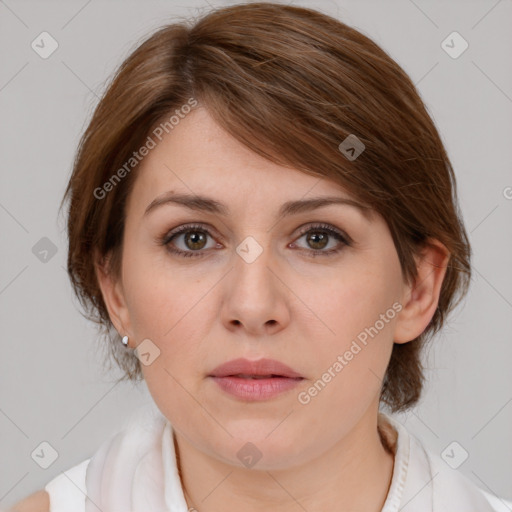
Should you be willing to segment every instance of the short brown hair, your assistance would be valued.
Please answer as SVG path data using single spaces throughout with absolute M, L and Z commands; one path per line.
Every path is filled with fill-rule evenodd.
M 404 410 L 418 402 L 424 381 L 421 348 L 444 324 L 446 316 L 467 293 L 471 275 L 471 251 L 458 206 L 454 172 L 438 132 L 410 78 L 386 52 L 360 32 L 331 17 L 311 9 L 263 2 L 216 9 L 196 19 L 167 25 L 154 32 L 122 63 L 96 108 L 77 150 L 73 171 L 62 201 L 70 196 L 67 224 L 69 242 L 67 268 L 74 290 L 88 316 L 105 330 L 111 357 L 124 372 L 122 379 L 143 379 L 137 356 L 125 350 L 111 322 L 95 275 L 94 254 L 109 263 L 110 272 L 119 277 L 126 203 L 136 176 L 136 167 L 100 201 L 94 194 L 131 156 L 158 123 L 193 97 L 207 108 L 217 123 L 247 147 L 270 161 L 339 183 L 364 204 L 381 214 L 390 228 L 406 283 L 412 283 L 417 274 L 413 256 L 432 238 L 441 241 L 451 254 L 440 294 L 438 307 L 423 334 L 404 344 L 395 343 L 382 387 L 381 400 L 394 411 Z M 338 147 L 352 133 L 366 148 L 356 159 L 347 159 Z

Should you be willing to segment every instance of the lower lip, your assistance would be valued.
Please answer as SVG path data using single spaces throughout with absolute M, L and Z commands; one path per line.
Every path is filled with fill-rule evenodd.
M 225 377 L 211 377 L 220 387 L 223 391 L 238 398 L 248 401 L 261 401 L 270 399 L 297 386 L 303 379 L 299 378 L 276 377 L 261 379 L 254 379 L 231 376 Z

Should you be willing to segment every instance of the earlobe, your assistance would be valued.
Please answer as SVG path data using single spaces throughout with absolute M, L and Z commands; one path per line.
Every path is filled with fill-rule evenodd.
M 438 305 L 442 285 L 450 258 L 450 254 L 447 248 L 437 240 L 429 239 L 428 243 L 415 258 L 417 267 L 417 276 L 413 284 L 404 286 L 403 307 L 395 325 L 394 343 L 405 343 L 418 337 L 427 327 L 433 317 Z
M 124 296 L 124 292 L 120 280 L 115 278 L 110 270 L 109 259 L 107 258 L 103 260 L 95 256 L 95 269 L 98 282 L 103 298 L 109 314 L 110 319 L 117 331 L 122 335 L 131 334 L 129 331 L 130 327 L 129 317 Z

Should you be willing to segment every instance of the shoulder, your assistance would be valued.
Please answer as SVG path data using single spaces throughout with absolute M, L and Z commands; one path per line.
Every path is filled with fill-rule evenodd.
M 42 489 L 30 495 L 10 508 L 8 512 L 50 512 L 50 500 L 48 492 L 46 490 Z
M 86 484 L 86 471 L 90 459 L 87 459 L 65 471 L 60 473 L 47 483 L 43 489 L 36 492 L 27 497 L 12 507 L 6 512 L 66 512 L 71 510 L 74 512 L 82 512 L 85 508 Z
M 44 488 L 49 494 L 51 507 L 49 512 L 66 512 L 71 510 L 75 512 L 83 512 L 85 509 L 85 498 L 87 494 L 86 485 L 86 477 L 87 469 L 90 459 L 87 459 L 59 474 L 46 484 Z
M 433 475 L 434 499 L 434 504 L 440 505 L 442 504 L 449 505 L 446 509 L 456 509 L 456 506 L 462 506 L 462 510 L 472 510 L 500 512 L 510 512 L 512 509 L 512 502 L 506 499 L 488 492 L 483 489 L 474 481 L 457 469 L 453 469 L 448 463 L 437 454 L 427 449 Z
M 481 512 L 512 512 L 512 502 L 508 499 L 492 494 L 479 487 L 476 482 L 463 474 L 458 468 L 460 464 L 456 465 L 452 463 L 452 452 L 444 458 L 439 454 L 426 447 L 421 440 L 407 430 L 405 426 L 392 417 L 382 416 L 381 420 L 388 420 L 393 426 L 397 432 L 397 442 L 395 446 L 395 464 L 392 485 L 401 503 L 405 503 L 401 509 L 414 511 L 425 510 L 468 512 L 477 510 Z M 393 442 L 392 436 L 388 436 L 391 447 Z M 380 435 L 386 435 L 385 430 Z

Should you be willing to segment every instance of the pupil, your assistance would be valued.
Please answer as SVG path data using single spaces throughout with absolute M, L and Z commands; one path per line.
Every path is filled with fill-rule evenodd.
M 191 242 L 192 246 L 192 248 L 189 244 L 189 248 L 194 249 L 199 249 L 203 247 L 204 245 L 205 238 L 204 233 L 198 234 L 200 232 L 192 232 L 186 234 L 186 240 L 187 246 L 189 241 Z M 203 242 L 202 244 L 200 243 Z
M 317 233 L 315 234 L 309 235 L 308 240 L 308 242 L 312 242 L 314 246 L 314 244 L 321 244 L 318 246 L 313 248 L 318 249 L 320 249 L 326 246 L 328 236 L 326 234 L 322 233 Z

